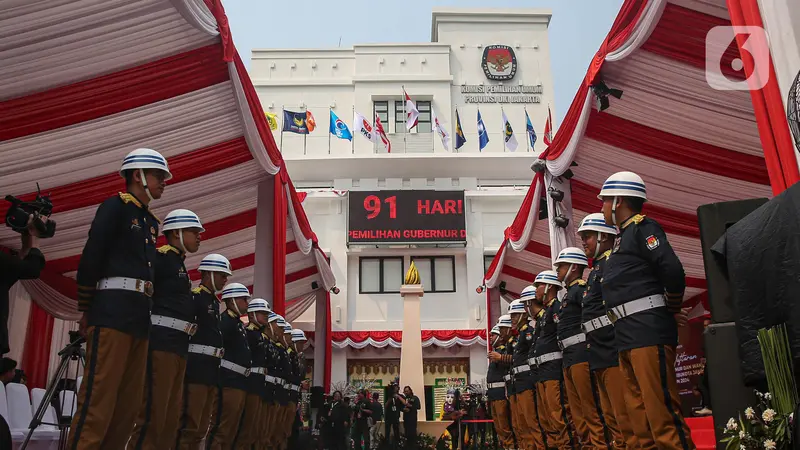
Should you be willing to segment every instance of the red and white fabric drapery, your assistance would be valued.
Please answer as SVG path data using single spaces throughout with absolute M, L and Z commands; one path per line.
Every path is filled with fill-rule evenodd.
M 152 204 L 159 218 L 176 208 L 190 208 L 200 216 L 206 228 L 202 251 L 186 259 L 188 268 L 196 268 L 203 255 L 214 252 L 228 256 L 235 272 L 231 280 L 252 286 L 254 281 L 257 185 L 272 178 L 277 180 L 273 203 L 283 208 L 282 215 L 268 214 L 285 239 L 275 242 L 272 266 L 279 275 L 272 284 L 275 299 L 300 297 L 314 290 L 314 283 L 329 290 L 335 282 L 326 257 L 320 249 L 265 119 L 257 94 L 235 49 L 220 0 L 110 0 L 99 4 L 21 5 L 0 19 L 0 34 L 9 45 L 0 50 L 0 111 L 0 154 L 0 192 L 32 200 L 35 180 L 54 201 L 54 219 L 59 223 L 56 236 L 41 243 L 48 262 L 40 279 L 20 283 L 36 305 L 58 320 L 77 320 L 75 274 L 85 239 L 97 204 L 125 187 L 117 172 L 123 155 L 137 147 L 156 148 L 167 157 L 173 176 L 163 199 Z M 19 236 L 3 227 L 0 231 L 0 247 L 17 248 Z M 27 332 L 43 337 L 54 324 L 44 320 L 34 322 Z M 27 317 L 39 317 L 38 311 L 30 310 Z M 190 275 L 196 283 L 199 275 L 194 269 Z M 8 204 L 2 204 L 0 215 L 4 215 Z M 29 340 L 31 350 L 40 344 Z
M 402 347 L 402 331 L 343 331 L 332 333 L 332 342 L 333 346 L 340 349 L 349 347 L 359 349 L 370 347 L 383 348 L 387 347 L 398 348 Z M 422 330 L 422 347 L 435 346 L 445 348 L 449 348 L 456 345 L 465 346 L 477 345 L 486 346 L 486 330 Z

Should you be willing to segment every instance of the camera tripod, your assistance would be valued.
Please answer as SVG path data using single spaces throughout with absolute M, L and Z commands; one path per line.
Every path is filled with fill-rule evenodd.
M 29 426 L 29 430 L 19 450 L 25 450 L 35 430 L 41 425 L 51 425 L 59 427 L 60 431 L 58 449 L 65 449 L 69 424 L 62 424 L 60 418 L 56 418 L 58 423 L 51 423 L 43 422 L 44 415 L 51 403 L 52 399 L 59 384 L 63 380 L 67 380 L 66 376 L 70 361 L 79 361 L 82 368 L 85 367 L 85 350 L 80 346 L 85 342 L 85 338 L 79 336 L 77 332 L 70 332 L 71 342 L 58 353 L 61 359 L 55 375 L 53 377 L 48 386 L 45 394 L 35 413 Z M 68 405 L 61 404 L 62 411 L 71 410 L 75 410 L 75 405 Z M 77 380 L 77 368 L 76 366 L 75 373 Z

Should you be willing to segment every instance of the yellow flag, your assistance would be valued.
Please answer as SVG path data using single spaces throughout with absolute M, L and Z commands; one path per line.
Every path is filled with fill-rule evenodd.
M 268 123 L 269 123 L 270 129 L 274 131 L 278 129 L 278 122 L 277 115 L 272 113 L 266 112 L 265 111 L 265 115 Z

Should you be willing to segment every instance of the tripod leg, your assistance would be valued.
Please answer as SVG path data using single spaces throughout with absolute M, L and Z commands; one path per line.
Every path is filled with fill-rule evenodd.
M 48 387 L 44 397 L 39 405 L 29 426 L 29 430 L 22 445 L 21 444 L 20 450 L 25 450 L 31 438 L 33 433 L 38 426 L 42 424 L 42 419 L 53 397 L 58 381 L 65 375 L 68 365 L 69 359 L 71 355 L 66 354 L 62 356 L 56 373 L 52 379 Z M 52 424 L 56 426 L 60 424 Z

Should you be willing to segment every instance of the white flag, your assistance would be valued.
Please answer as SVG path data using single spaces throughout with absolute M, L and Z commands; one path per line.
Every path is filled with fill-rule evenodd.
M 514 152 L 518 148 L 518 143 L 517 141 L 510 123 L 504 111 L 502 111 L 502 116 L 504 127 L 504 136 L 505 146 L 510 152 Z
M 443 145 L 446 151 L 450 151 L 450 136 L 445 128 L 441 123 L 432 108 L 431 112 L 433 123 L 433 131 L 437 133 L 440 137 Z
M 354 119 L 353 128 L 356 133 L 361 135 L 371 142 L 378 142 L 378 138 L 376 133 L 371 123 L 364 116 L 357 112 L 354 112 Z
M 415 127 L 418 123 L 419 112 L 415 105 L 412 101 L 408 94 L 403 89 L 405 100 L 405 105 L 407 116 L 406 129 L 410 130 Z

